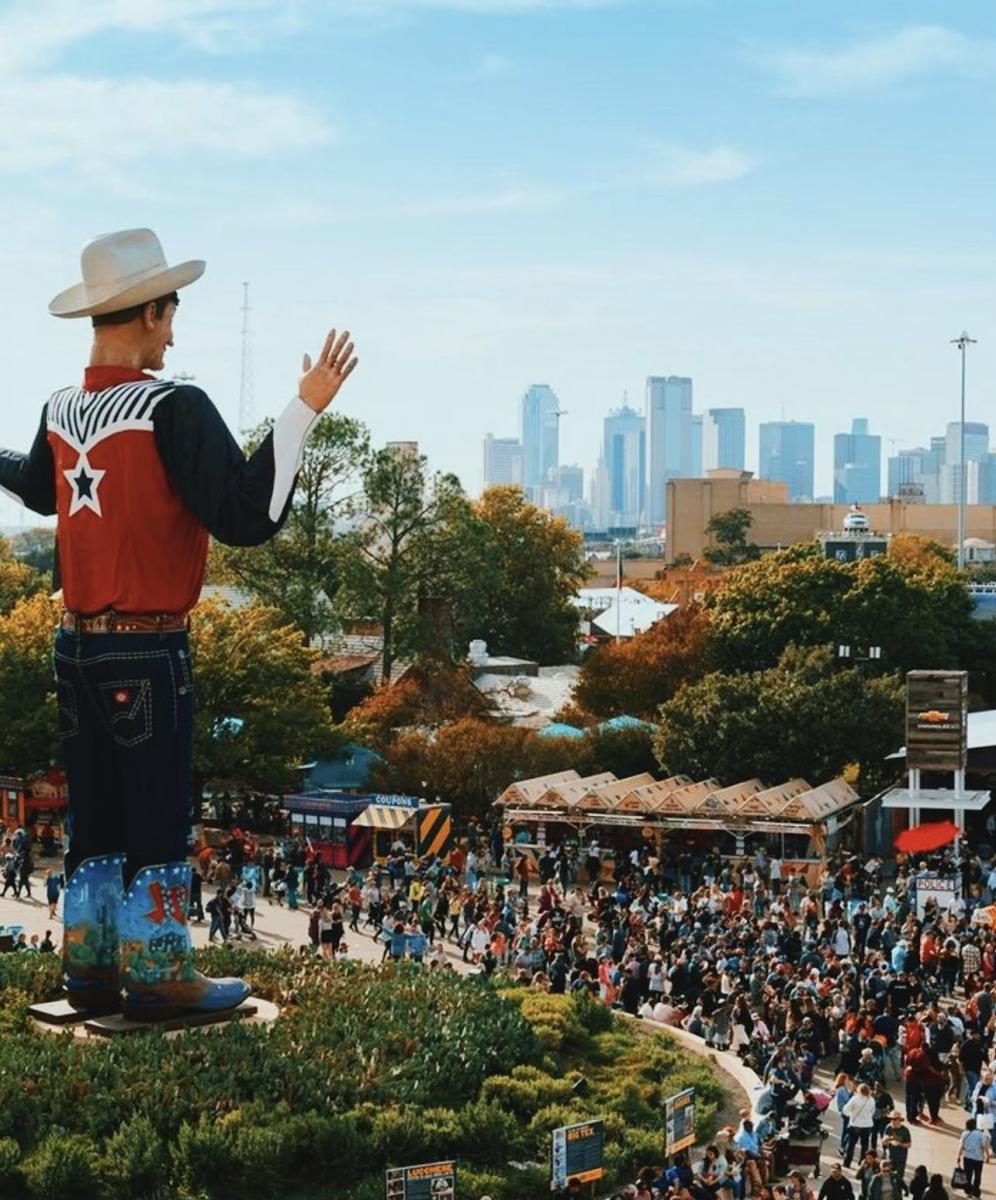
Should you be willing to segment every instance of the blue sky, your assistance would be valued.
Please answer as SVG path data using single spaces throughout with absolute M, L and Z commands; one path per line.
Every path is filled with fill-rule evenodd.
M 989 421 L 996 356 L 995 122 L 996 22 L 990 3 L 790 3 L 777 0 L 179 0 L 0 0 L 0 303 L 8 393 L 0 442 L 27 445 L 48 392 L 78 378 L 88 347 L 87 323 L 57 322 L 45 313 L 50 296 L 76 280 L 82 242 L 111 228 L 152 225 L 172 258 L 206 257 L 207 275 L 184 295 L 169 370 L 193 373 L 234 425 L 237 411 L 241 281 L 251 282 L 256 414 L 276 413 L 294 391 L 301 352 L 318 347 L 326 325 L 349 323 L 362 361 L 340 404 L 369 423 L 377 440 L 418 439 L 434 466 L 458 472 L 471 492 L 479 486 L 482 435 L 517 433 L 519 396 L 531 382 L 550 382 L 570 414 L 561 421 L 564 460 L 594 465 L 603 414 L 626 392 L 640 406 L 647 374 L 691 374 L 697 407 L 743 405 L 748 411 L 748 466 L 756 467 L 756 423 L 784 415 L 817 422 L 817 491 L 830 490 L 830 438 L 859 414 L 898 446 L 920 443 L 957 415 L 957 355 L 947 342 L 965 328 L 980 340 L 969 363 L 969 418 Z

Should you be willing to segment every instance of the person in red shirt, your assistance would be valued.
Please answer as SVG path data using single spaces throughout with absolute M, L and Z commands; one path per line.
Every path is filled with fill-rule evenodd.
M 241 980 L 208 980 L 194 970 L 187 921 L 191 876 L 186 854 L 190 824 L 193 688 L 186 622 L 201 590 L 210 535 L 229 544 L 256 545 L 277 534 L 285 520 L 307 434 L 356 365 L 348 335 L 330 334 L 315 365 L 307 357 L 297 393 L 250 458 L 243 455 L 208 396 L 198 388 L 161 379 L 181 290 L 204 273 L 201 259 L 170 266 L 153 231 L 138 228 L 99 237 L 82 250 L 82 280 L 58 295 L 48 308 L 58 318 L 92 318 L 93 344 L 81 386 L 62 387 L 44 406 L 37 435 L 28 454 L 0 449 L 0 486 L 35 512 L 57 516 L 57 561 L 64 607 L 54 651 L 63 754 L 69 782 L 70 841 L 66 861 L 64 968 L 69 1001 L 84 1012 L 117 1008 L 124 984 L 124 1013 L 135 1019 L 161 1019 L 186 1011 L 225 1011 L 242 1002 L 249 990 Z

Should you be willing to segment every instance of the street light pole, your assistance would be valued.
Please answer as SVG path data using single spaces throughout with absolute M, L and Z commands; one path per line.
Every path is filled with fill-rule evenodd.
M 965 404 L 966 355 L 967 345 L 976 343 L 977 339 L 970 338 L 964 330 L 959 337 L 951 340 L 951 344 L 957 345 L 961 354 L 961 390 L 960 413 L 960 458 L 957 533 L 957 564 L 959 570 L 963 570 L 965 565 L 965 554 L 964 550 L 967 491 L 966 465 Z

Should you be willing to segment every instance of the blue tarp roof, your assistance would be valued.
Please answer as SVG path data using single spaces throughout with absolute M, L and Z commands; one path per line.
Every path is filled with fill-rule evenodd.
M 653 730 L 657 728 L 654 724 L 628 715 L 621 715 L 600 723 L 597 728 L 601 730 L 619 730 L 640 728 L 647 730 Z
M 314 763 L 303 781 L 302 791 L 309 792 L 318 790 L 335 791 L 361 791 L 368 787 L 370 775 L 374 767 L 383 761 L 379 755 L 365 747 L 351 743 L 343 746 L 332 756 Z
M 584 737 L 584 730 L 574 726 L 564 723 L 554 722 L 538 731 L 539 737 L 564 737 L 574 739 L 578 739 Z

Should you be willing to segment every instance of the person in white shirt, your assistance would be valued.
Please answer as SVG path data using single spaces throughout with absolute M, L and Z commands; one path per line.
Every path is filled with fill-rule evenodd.
M 867 1083 L 861 1083 L 841 1111 L 849 1119 L 844 1156 L 844 1167 L 850 1169 L 856 1146 L 860 1141 L 862 1158 L 868 1152 L 870 1138 L 874 1124 L 876 1109 L 876 1101 Z

